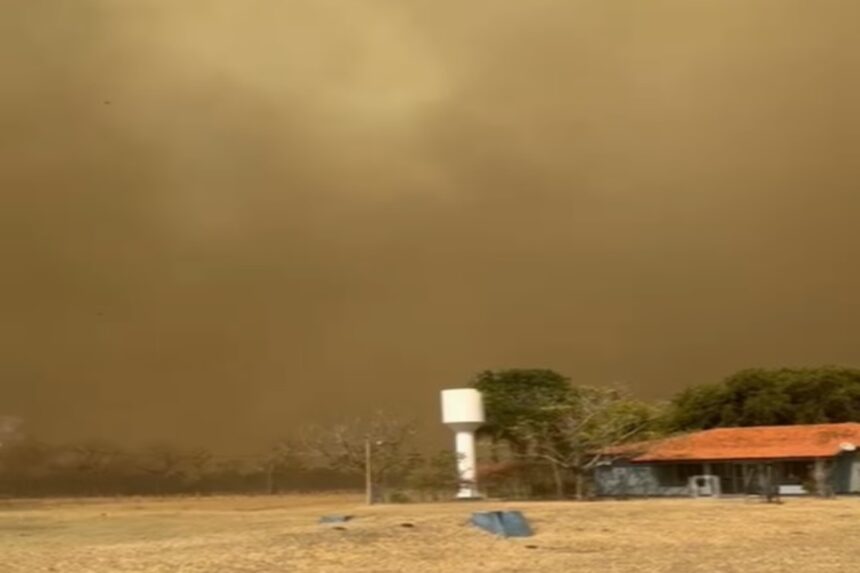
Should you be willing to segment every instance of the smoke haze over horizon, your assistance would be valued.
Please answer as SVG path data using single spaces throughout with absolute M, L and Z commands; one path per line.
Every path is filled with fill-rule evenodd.
M 854 328 L 860 318 L 858 261 L 860 40 L 855 31 L 860 3 L 798 0 L 494 2 L 277 0 L 175 2 L 167 0 L 7 0 L 0 9 L 3 81 L 0 85 L 0 257 L 0 413 L 21 416 L 31 431 L 54 440 L 102 435 L 132 442 L 166 438 L 236 449 L 298 428 L 383 408 L 436 427 L 438 390 L 465 384 L 479 369 L 553 367 L 582 384 L 624 383 L 643 398 L 662 398 L 690 384 L 715 381 L 743 367 L 860 364 Z

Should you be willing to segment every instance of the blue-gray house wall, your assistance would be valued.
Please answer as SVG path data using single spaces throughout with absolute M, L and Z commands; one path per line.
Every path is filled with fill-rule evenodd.
M 833 473 L 833 485 L 836 493 L 860 493 L 860 456 L 855 452 L 846 452 L 836 458 Z
M 617 497 L 634 496 L 681 496 L 690 495 L 687 486 L 671 485 L 665 485 L 660 483 L 658 468 L 652 465 L 634 464 L 624 461 L 618 461 L 608 465 L 597 466 L 594 476 L 596 495 Z
M 686 466 L 686 473 L 704 473 L 704 464 L 633 464 L 626 460 L 618 460 L 597 467 L 594 472 L 595 491 L 598 496 L 616 497 L 637 496 L 666 497 L 691 495 L 685 481 L 677 478 L 667 483 L 666 476 L 675 473 L 672 466 Z M 830 475 L 831 486 L 836 494 L 860 494 L 860 456 L 855 452 L 846 452 L 833 459 L 832 471 Z
M 850 489 L 852 493 L 860 493 L 860 455 L 855 454 L 853 457 L 853 461 L 851 470 L 851 474 L 849 480 L 850 485 Z

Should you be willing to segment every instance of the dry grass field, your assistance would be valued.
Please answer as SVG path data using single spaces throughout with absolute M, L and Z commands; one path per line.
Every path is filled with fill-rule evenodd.
M 860 498 L 831 500 L 792 499 L 779 506 L 741 500 L 655 500 L 578 503 L 457 503 L 364 507 L 356 496 L 286 496 L 237 498 L 14 501 L 0 501 L 0 570 L 4 573 L 91 573 L 372 572 L 601 572 L 717 572 L 848 572 L 860 569 Z M 523 509 L 537 533 L 529 539 L 499 539 L 467 525 L 470 511 L 505 508 Z M 357 516 L 342 529 L 316 523 L 320 514 L 345 513 Z

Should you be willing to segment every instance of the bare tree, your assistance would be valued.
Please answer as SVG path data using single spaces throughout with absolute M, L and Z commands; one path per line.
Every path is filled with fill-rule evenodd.
M 156 493 L 163 494 L 165 482 L 169 479 L 175 478 L 183 474 L 187 460 L 187 452 L 170 444 L 163 443 L 150 446 L 141 453 L 138 460 L 138 468 L 144 472 L 154 477 L 156 485 Z
M 185 476 L 194 486 L 195 492 L 199 495 L 213 462 L 214 457 L 211 451 L 202 447 L 196 447 L 184 452 L 184 458 Z
M 337 424 L 328 428 L 312 428 L 305 431 L 302 441 L 304 450 L 311 456 L 316 457 L 331 469 L 359 475 L 365 475 L 368 492 L 368 502 L 373 503 L 379 499 L 384 489 L 392 480 L 405 474 L 415 461 L 413 454 L 409 451 L 410 441 L 415 432 L 413 426 L 381 412 L 377 412 L 369 419 Z
M 305 469 L 305 461 L 302 448 L 298 443 L 290 440 L 281 440 L 276 443 L 265 453 L 260 461 L 260 468 L 264 473 L 266 477 L 266 493 L 271 494 L 276 493 L 276 478 L 278 475 L 288 471 L 299 471 Z
M 445 450 L 431 456 L 415 456 L 416 463 L 410 470 L 407 480 L 409 488 L 420 496 L 422 500 L 431 499 L 435 501 L 442 497 L 449 497 L 452 491 L 456 490 L 460 483 L 457 467 L 459 457 L 455 453 Z
M 653 424 L 656 414 L 653 407 L 632 398 L 624 390 L 586 387 L 578 387 L 569 401 L 545 409 L 551 414 L 543 419 L 522 424 L 514 430 L 528 446 L 527 456 L 548 462 L 551 467 L 558 497 L 565 497 L 564 473 L 573 473 L 576 478 L 576 498 L 581 499 L 584 495 L 586 475 L 604 458 L 603 452 L 607 447 L 637 438 L 642 438 Z
M 21 437 L 23 438 L 7 442 L 0 451 L 0 477 L 6 492 L 15 495 L 36 495 L 39 490 L 39 482 L 44 478 L 51 475 L 54 470 L 54 460 L 57 448 L 43 442 Z
M 21 429 L 24 422 L 19 418 L 14 416 L 2 415 L 0 418 L 0 448 L 6 445 L 19 441 L 24 438 Z
M 91 493 L 97 495 L 103 493 L 102 489 L 106 477 L 116 470 L 121 461 L 126 455 L 119 446 L 105 440 L 90 440 L 78 444 L 74 444 L 69 447 L 65 455 L 61 455 L 57 461 L 72 468 L 86 480 L 85 487 Z

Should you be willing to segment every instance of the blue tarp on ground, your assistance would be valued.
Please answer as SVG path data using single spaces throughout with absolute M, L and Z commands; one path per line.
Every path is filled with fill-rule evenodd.
M 488 532 L 504 537 L 530 537 L 533 533 L 531 527 L 521 512 L 517 511 L 496 511 L 492 512 L 487 512 L 473 513 L 471 520 L 472 524 Z
M 352 519 L 352 516 L 346 515 L 327 515 L 320 518 L 320 523 L 341 523 L 346 522 Z

